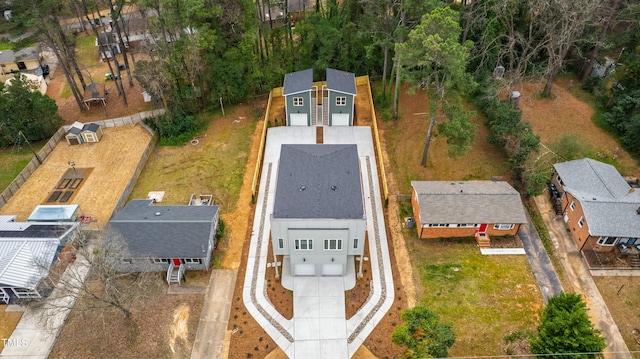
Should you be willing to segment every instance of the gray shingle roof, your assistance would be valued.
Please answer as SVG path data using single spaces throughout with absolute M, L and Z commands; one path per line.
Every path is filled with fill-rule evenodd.
M 205 257 L 209 239 L 214 235 L 217 228 L 213 227 L 213 222 L 218 210 L 218 206 L 169 206 L 151 205 L 152 200 L 132 200 L 117 214 L 110 220 L 107 238 L 116 239 L 120 237 L 125 243 L 132 257 L 167 258 L 200 258 Z
M 356 145 L 339 145 L 322 144 L 318 145 L 282 145 L 278 173 L 273 218 L 311 218 L 358 219 L 364 218 L 364 213 L 359 161 Z
M 422 224 L 449 223 L 527 223 L 526 216 L 519 193 L 505 181 L 411 181 L 412 186 L 417 193 L 421 220 Z
M 327 88 L 330 90 L 337 91 L 349 94 L 356 95 L 355 75 L 353 73 L 327 68 L 326 73 Z
M 39 47 L 31 47 L 25 48 L 17 51 L 7 50 L 0 50 L 0 63 L 11 63 L 28 60 L 38 59 L 39 55 Z
M 94 123 L 89 123 L 85 125 L 82 130 L 83 131 L 97 132 L 100 127 L 98 124 Z
M 555 169 L 562 181 L 564 189 L 580 201 L 589 230 L 590 235 L 595 236 L 640 237 L 640 216 L 636 211 L 640 206 L 640 191 L 634 189 L 630 186 L 613 166 L 588 158 L 554 164 Z
M 313 85 L 313 70 L 311 69 L 304 70 L 286 74 L 284 79 L 283 92 L 284 96 L 311 90 Z

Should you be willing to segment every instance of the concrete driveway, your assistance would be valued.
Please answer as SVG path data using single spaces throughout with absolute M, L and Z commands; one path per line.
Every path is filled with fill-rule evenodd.
M 575 292 L 583 295 L 589 309 L 590 318 L 596 328 L 600 330 L 606 339 L 607 346 L 604 351 L 604 358 L 609 359 L 631 359 L 632 357 L 615 322 L 612 317 L 575 243 L 568 233 L 561 217 L 556 215 L 546 195 L 544 194 L 535 198 L 535 202 L 543 218 L 562 264 Z

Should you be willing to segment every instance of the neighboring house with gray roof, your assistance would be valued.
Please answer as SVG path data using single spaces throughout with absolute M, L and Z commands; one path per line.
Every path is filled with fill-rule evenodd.
M 640 190 L 630 186 L 613 166 L 588 158 L 554 164 L 555 171 L 551 182 L 556 186 L 558 193 L 556 200 L 559 204 L 561 213 L 579 249 L 583 250 L 612 251 L 618 243 L 630 246 L 640 244 Z
M 273 213 L 271 217 L 272 244 L 274 255 L 284 256 L 284 264 L 289 264 L 292 275 L 331 275 L 340 276 L 346 274 L 347 266 L 353 264 L 353 256 L 363 256 L 366 227 L 359 158 L 356 145 L 338 145 L 320 144 L 318 145 L 282 145 L 278 170 Z
M 42 282 L 48 276 L 50 267 L 55 260 L 56 256 L 66 244 L 75 240 L 78 234 L 78 223 L 71 222 L 63 223 L 14 222 L 16 216 L 1 216 L 0 221 L 0 302 L 8 303 L 16 299 L 26 299 L 41 298 L 44 289 L 49 287 Z
M 17 51 L 7 50 L 0 50 L 0 75 L 9 75 L 23 71 L 31 71 L 36 69 L 41 65 L 40 50 L 38 46 L 26 48 Z M 6 82 L 6 77 L 1 80 Z
M 211 263 L 212 252 L 215 247 L 219 216 L 217 206 L 154 205 L 152 200 L 132 200 L 108 222 L 107 240 L 117 244 L 122 241 L 123 250 L 121 271 L 126 272 L 134 272 L 167 271 L 167 280 L 171 283 L 171 275 L 178 275 L 174 279 L 179 280 L 185 270 L 208 270 Z
M 356 86 L 355 75 L 352 73 L 326 68 L 326 84 L 318 83 L 313 84 L 313 73 L 312 69 L 285 74 L 282 94 L 285 98 L 286 126 L 353 126 L 355 115 L 354 97 L 356 96 Z
M 417 231 L 420 238 L 472 237 L 478 233 L 496 236 L 516 235 L 520 224 L 527 222 L 525 211 L 519 193 L 505 181 L 411 181 L 412 193 L 411 199 L 414 216 L 417 224 Z

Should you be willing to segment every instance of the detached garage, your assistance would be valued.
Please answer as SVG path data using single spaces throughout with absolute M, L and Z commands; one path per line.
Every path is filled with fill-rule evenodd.
M 286 74 L 284 79 L 283 92 L 285 99 L 285 109 L 288 126 L 310 126 L 308 119 L 312 108 L 311 99 L 312 101 L 313 74 L 312 69 L 304 70 Z

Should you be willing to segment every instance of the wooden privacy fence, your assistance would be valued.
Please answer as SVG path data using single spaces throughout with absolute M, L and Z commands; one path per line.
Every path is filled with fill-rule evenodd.
M 269 121 L 268 117 L 270 112 L 270 108 L 272 99 L 272 96 L 275 96 L 275 91 L 277 90 L 281 91 L 281 88 L 278 88 L 271 91 L 269 97 L 267 106 L 264 115 L 264 120 L 258 152 L 257 160 L 254 172 L 251 188 L 252 203 L 256 202 L 256 197 L 257 193 L 260 175 L 261 167 L 263 160 L 266 138 L 266 134 L 268 126 Z
M 65 136 L 67 131 L 70 126 L 61 126 L 58 130 L 31 160 L 28 164 L 0 195 L 0 208 L 2 208 L 36 170 L 58 144 Z M 134 124 L 139 123 L 151 133 L 154 135 L 149 146 L 145 151 L 144 157 L 144 161 L 140 160 L 143 168 L 149 155 L 149 153 L 157 141 L 157 134 L 143 123 L 143 119 L 157 117 L 165 113 L 165 109 L 157 109 L 150 111 L 142 112 L 129 116 L 92 122 L 105 127 L 114 127 Z M 137 168 L 135 178 L 136 180 L 142 168 Z M 131 191 L 131 190 L 128 192 L 126 198 Z M 138 167 L 141 167 L 139 162 Z
M 135 170 L 116 205 L 110 217 L 110 218 L 124 207 L 135 185 L 140 174 L 145 166 L 148 159 L 156 143 L 158 142 L 159 136 L 157 132 L 152 132 L 153 134 L 151 141 L 148 143 L 147 147 L 140 158 Z M 146 125 L 144 127 L 151 131 Z
M 382 153 L 381 145 L 377 123 L 377 118 L 375 113 L 375 109 L 371 89 L 371 85 L 369 79 L 369 75 L 360 77 L 366 78 L 368 93 L 370 101 L 373 128 L 374 141 L 374 145 L 376 152 L 376 156 L 378 160 L 378 164 L 382 187 L 385 206 L 388 205 L 389 194 L 388 187 Z

